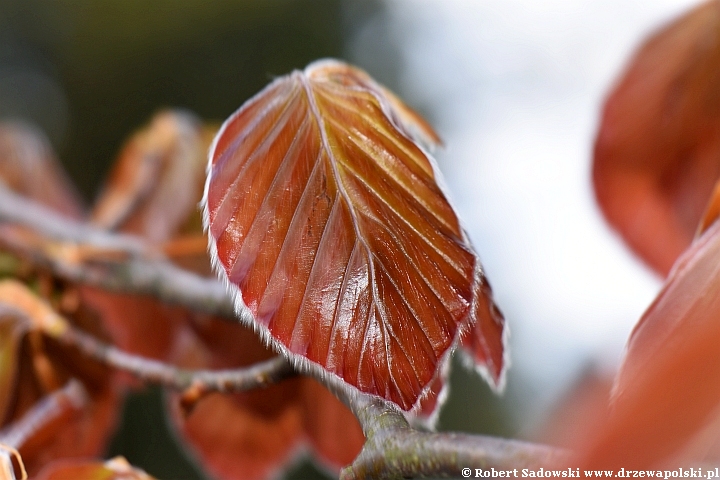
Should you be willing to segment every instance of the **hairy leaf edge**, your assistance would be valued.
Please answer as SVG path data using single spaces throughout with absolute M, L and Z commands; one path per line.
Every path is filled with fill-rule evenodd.
M 477 297 L 473 299 L 473 305 L 469 310 L 469 314 L 459 323 L 453 342 L 442 355 L 437 364 L 436 370 L 432 378 L 423 388 L 410 410 L 406 411 L 391 401 L 376 395 L 363 392 L 337 375 L 303 356 L 292 352 L 280 342 L 273 338 L 268 328 L 257 321 L 243 300 L 241 290 L 230 281 L 218 256 L 216 243 L 212 235 L 208 234 L 208 248 L 212 269 L 220 279 L 231 297 L 237 318 L 243 325 L 252 329 L 266 346 L 284 356 L 298 372 L 321 379 L 327 385 L 339 389 L 349 387 L 354 398 L 365 396 L 374 396 L 393 406 L 403 413 L 409 420 L 431 429 L 435 427 L 441 408 L 449 394 L 449 381 L 450 360 L 460 344 L 462 337 L 467 334 L 477 320 L 472 315 Z M 407 128 L 397 125 L 396 116 L 390 114 L 393 108 L 389 101 L 379 96 L 376 91 L 367 90 L 378 99 L 388 120 L 401 134 L 417 145 L 428 160 L 432 168 L 435 181 L 457 218 L 466 244 L 472 249 L 476 262 L 473 273 L 474 278 L 473 289 L 478 290 L 485 277 L 479 257 L 475 251 L 450 196 L 437 162 L 424 145 L 424 139 L 415 138 Z M 209 190 L 212 179 L 212 161 L 217 144 L 227 128 L 244 110 L 247 105 L 251 104 L 268 89 L 285 80 L 286 76 L 280 76 L 247 100 L 224 121 L 214 138 L 209 149 L 204 190 L 199 206 L 202 211 L 203 229 L 208 233 L 210 226 L 210 213 L 207 203 Z M 495 393 L 502 393 L 505 387 L 506 377 L 510 359 L 508 346 L 509 334 L 508 324 L 504 322 L 502 339 L 503 351 L 503 366 L 499 377 L 496 381 L 485 365 L 478 364 L 461 348 L 463 363 L 468 368 L 478 373 L 490 386 Z M 438 395 L 435 409 L 425 418 L 418 417 L 422 401 L 432 394 L 431 385 L 438 377 L 443 381 L 443 387 Z M 305 76 L 312 69 L 324 65 L 343 64 L 335 58 L 318 59 L 311 63 L 300 73 Z

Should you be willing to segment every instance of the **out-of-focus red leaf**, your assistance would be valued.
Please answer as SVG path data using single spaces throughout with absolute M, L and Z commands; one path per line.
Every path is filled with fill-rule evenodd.
M 715 182 L 720 178 L 720 34 L 720 2 L 712 0 L 703 4 L 651 37 L 638 52 L 605 105 L 600 131 L 596 140 L 593 177 L 597 199 L 608 220 L 622 235 L 634 251 L 659 273 L 667 274 L 677 257 L 691 242 Z
M 685 460 L 697 460 L 702 454 L 703 441 L 696 438 L 717 414 L 720 401 L 720 294 L 720 223 L 716 223 L 682 255 L 673 269 L 662 291 L 638 324 L 629 342 L 627 354 L 615 384 L 611 412 L 606 421 L 587 429 L 578 464 L 593 468 L 652 468 L 670 464 L 682 453 Z M 695 451 L 686 451 L 692 440 Z
M 224 123 L 211 151 L 205 202 L 212 251 L 216 256 L 222 274 L 236 290 L 238 310 L 273 344 L 304 367 L 331 372 L 361 390 L 391 400 L 406 410 L 416 406 L 455 344 L 460 331 L 476 324 L 476 304 L 482 301 L 484 280 L 478 259 L 437 182 L 431 158 L 412 140 L 413 131 L 432 132 L 406 107 L 402 107 L 363 72 L 339 62 L 323 61 L 278 79 L 244 105 Z M 502 349 L 502 340 L 488 339 L 487 346 Z M 502 360 L 502 350 L 488 356 Z
M 0 313 L 0 420 L 6 418 L 8 410 L 13 399 L 12 395 L 17 378 L 19 366 L 19 351 L 22 338 L 26 332 L 26 328 L 11 316 Z
M 197 205 L 202 192 L 205 175 L 206 152 L 213 133 L 189 112 L 163 111 L 154 116 L 149 125 L 133 135 L 124 147 L 93 209 L 91 219 L 98 226 L 144 236 L 148 241 L 160 243 L 170 241 L 186 227 L 200 239 L 201 221 Z M 192 313 L 180 308 L 171 307 L 149 297 L 109 293 L 92 287 L 81 287 L 83 301 L 102 313 L 102 320 L 116 345 L 127 351 L 154 358 L 166 359 L 179 328 L 185 324 Z M 208 261 L 204 251 L 200 256 L 194 249 L 191 257 L 175 251 L 175 257 L 183 260 L 185 264 L 207 270 Z
M 31 474 L 50 461 L 59 458 L 98 455 L 104 447 L 106 439 L 116 422 L 119 403 L 119 393 L 112 382 L 113 376 L 102 366 L 88 359 L 75 350 L 66 348 L 54 341 L 52 337 L 66 328 L 67 323 L 45 302 L 29 291 L 25 286 L 14 280 L 3 280 L 0 284 L 0 308 L 10 309 L 2 318 L 2 325 L 21 335 L 19 348 L 12 341 L 0 343 L 0 356 L 4 359 L 14 351 L 17 356 L 3 363 L 3 376 L 7 373 L 4 368 L 15 369 L 14 380 L 8 390 L 3 390 L 0 394 L 5 405 L 1 420 L 3 427 L 20 420 L 26 412 L 38 402 L 73 378 L 81 382 L 88 395 L 88 402 L 80 412 L 62 412 L 58 418 L 35 429 L 32 435 L 20 448 L 26 467 Z M 78 316 L 85 314 L 78 311 Z M 12 314 L 19 311 L 21 315 Z
M 351 463 L 359 453 L 365 442 L 365 438 L 358 422 L 351 412 L 324 387 L 312 378 L 302 378 L 301 403 L 303 415 L 303 424 L 305 436 L 311 445 L 317 459 L 333 472 L 337 472 L 342 467 Z
M 153 480 L 154 478 L 138 468 L 133 467 L 122 457 L 116 457 L 105 462 L 93 461 L 56 461 L 46 466 L 35 478 L 38 480 L 80 480 Z
M 720 181 L 715 184 L 715 185 L 709 201 L 706 207 L 697 230 L 697 235 L 699 236 L 707 230 L 708 227 L 720 217 Z
M 548 444 L 571 449 L 576 447 L 578 438 L 584 437 L 594 430 L 588 428 L 588 418 L 600 426 L 605 420 L 609 412 L 609 402 L 614 376 L 592 367 L 585 369 L 577 380 L 554 406 L 537 430 L 541 436 L 542 441 Z
M 127 142 L 114 166 L 109 179 L 93 209 L 92 221 L 102 227 L 110 229 L 122 228 L 123 232 L 140 234 L 152 241 L 163 241 L 171 238 L 188 219 L 188 212 L 197 211 L 197 204 L 203 188 L 206 150 L 210 139 L 199 121 L 191 113 L 175 111 L 164 111 L 157 114 L 147 127 L 137 133 Z M 200 219 L 199 212 L 195 217 L 199 227 Z
M 167 359 L 178 331 L 193 314 L 187 310 L 179 307 L 164 304 L 155 299 L 144 296 L 107 292 L 97 288 L 82 285 L 79 289 L 83 301 L 88 307 L 102 314 L 102 324 L 109 334 L 114 344 L 125 351 L 155 359 Z
M 305 447 L 309 446 L 321 462 L 335 471 L 358 454 L 365 440 L 357 421 L 350 411 L 323 387 L 310 378 L 298 377 L 264 389 L 231 395 L 211 395 L 201 400 L 189 416 L 184 417 L 177 407 L 178 402 L 172 396 L 170 407 L 173 423 L 205 467 L 217 477 L 227 479 L 263 479 L 278 473 Z M 175 362 L 187 367 L 226 368 L 247 365 L 272 357 L 273 353 L 267 350 L 252 331 L 239 325 L 208 317 L 195 319 L 194 333 L 186 332 L 176 346 Z
M 207 470 L 219 478 L 228 479 L 263 479 L 278 475 L 297 450 L 302 432 L 301 412 L 296 408 L 278 408 L 273 415 L 264 416 L 245 406 L 242 398 L 237 398 L 233 395 L 212 394 L 202 400 L 187 419 L 183 419 L 177 409 L 173 411 L 174 421 L 178 425 L 183 438 L 188 442 Z M 271 392 L 276 395 L 283 392 L 274 387 Z M 265 398 L 269 400 L 273 398 L 268 391 Z
M 6 183 L 9 188 L 65 215 L 74 218 L 80 218 L 82 214 L 81 202 L 77 193 L 54 154 L 46 137 L 38 130 L 22 123 L 2 122 L 0 126 L 0 180 Z

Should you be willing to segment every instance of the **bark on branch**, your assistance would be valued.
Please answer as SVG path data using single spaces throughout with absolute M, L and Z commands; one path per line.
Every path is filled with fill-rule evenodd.
M 28 240 L 13 229 L 0 228 L 0 245 L 31 260 L 35 264 L 46 267 L 62 278 L 76 282 L 95 286 L 111 291 L 151 295 L 165 302 L 184 306 L 196 310 L 229 318 L 235 318 L 233 304 L 222 284 L 217 279 L 208 279 L 173 265 L 156 252 L 139 237 L 109 232 L 64 217 L 32 201 L 13 193 L 0 183 L 0 224 L 5 223 L 24 226 L 57 242 L 48 249 L 48 245 L 31 245 Z M 74 247 L 77 252 L 78 245 L 96 253 L 91 258 L 83 259 L 67 253 Z
M 569 456 L 565 451 L 547 446 L 487 436 L 457 433 L 439 433 L 423 431 L 412 427 L 402 412 L 387 401 L 358 392 L 347 384 L 338 380 L 326 378 L 323 383 L 342 401 L 349 407 L 361 424 L 367 441 L 361 452 L 351 465 L 344 468 L 340 478 L 344 480 L 387 478 L 465 477 L 469 468 L 473 477 L 477 470 L 507 470 L 546 467 L 565 463 Z
M 102 342 L 96 338 L 68 324 L 68 328 L 56 335 L 55 338 L 62 343 L 77 348 L 87 355 L 111 367 L 131 373 L 145 382 L 162 384 L 167 387 L 179 390 L 186 390 L 191 388 L 199 388 L 204 392 L 239 392 L 267 386 L 296 374 L 291 365 L 283 357 L 276 357 L 247 367 L 219 370 L 199 370 L 183 369 L 167 363 L 129 353 Z

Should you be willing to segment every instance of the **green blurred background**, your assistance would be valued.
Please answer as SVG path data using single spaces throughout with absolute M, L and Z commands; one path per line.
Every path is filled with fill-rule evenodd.
M 154 112 L 165 107 L 183 107 L 208 120 L 221 121 L 274 77 L 302 67 L 316 58 L 337 57 L 357 64 L 399 94 L 397 80 L 402 64 L 385 18 L 382 0 L 256 0 L 252 1 L 146 0 L 69 1 L 0 0 L 0 118 L 32 121 L 44 130 L 89 205 L 118 150 L 131 131 L 146 123 Z M 185 456 L 167 431 L 162 406 L 162 391 L 152 388 L 130 397 L 125 406 L 123 423 L 109 446 L 108 455 L 123 454 L 133 463 L 162 479 L 192 479 L 204 477 Z M 495 398 L 479 378 L 455 367 L 452 379 L 452 394 L 439 422 L 443 429 L 511 435 L 517 433 L 507 400 Z M 291 478 L 325 478 L 310 462 L 300 462 L 290 473 Z M 415 105 L 432 120 L 433 113 Z

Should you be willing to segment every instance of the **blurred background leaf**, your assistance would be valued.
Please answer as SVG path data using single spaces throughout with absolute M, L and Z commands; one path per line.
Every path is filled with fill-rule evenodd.
M 223 119 L 271 79 L 320 57 L 342 56 L 346 36 L 381 7 L 375 0 L 348 15 L 344 3 L 338 0 L 201 1 L 195 0 L 146 2 L 139 0 L 102 2 L 82 1 L 3 0 L 0 4 L 0 117 L 21 117 L 36 123 L 45 130 L 85 196 L 91 198 L 126 136 L 144 123 L 159 108 L 169 106 L 189 109 L 205 119 Z

